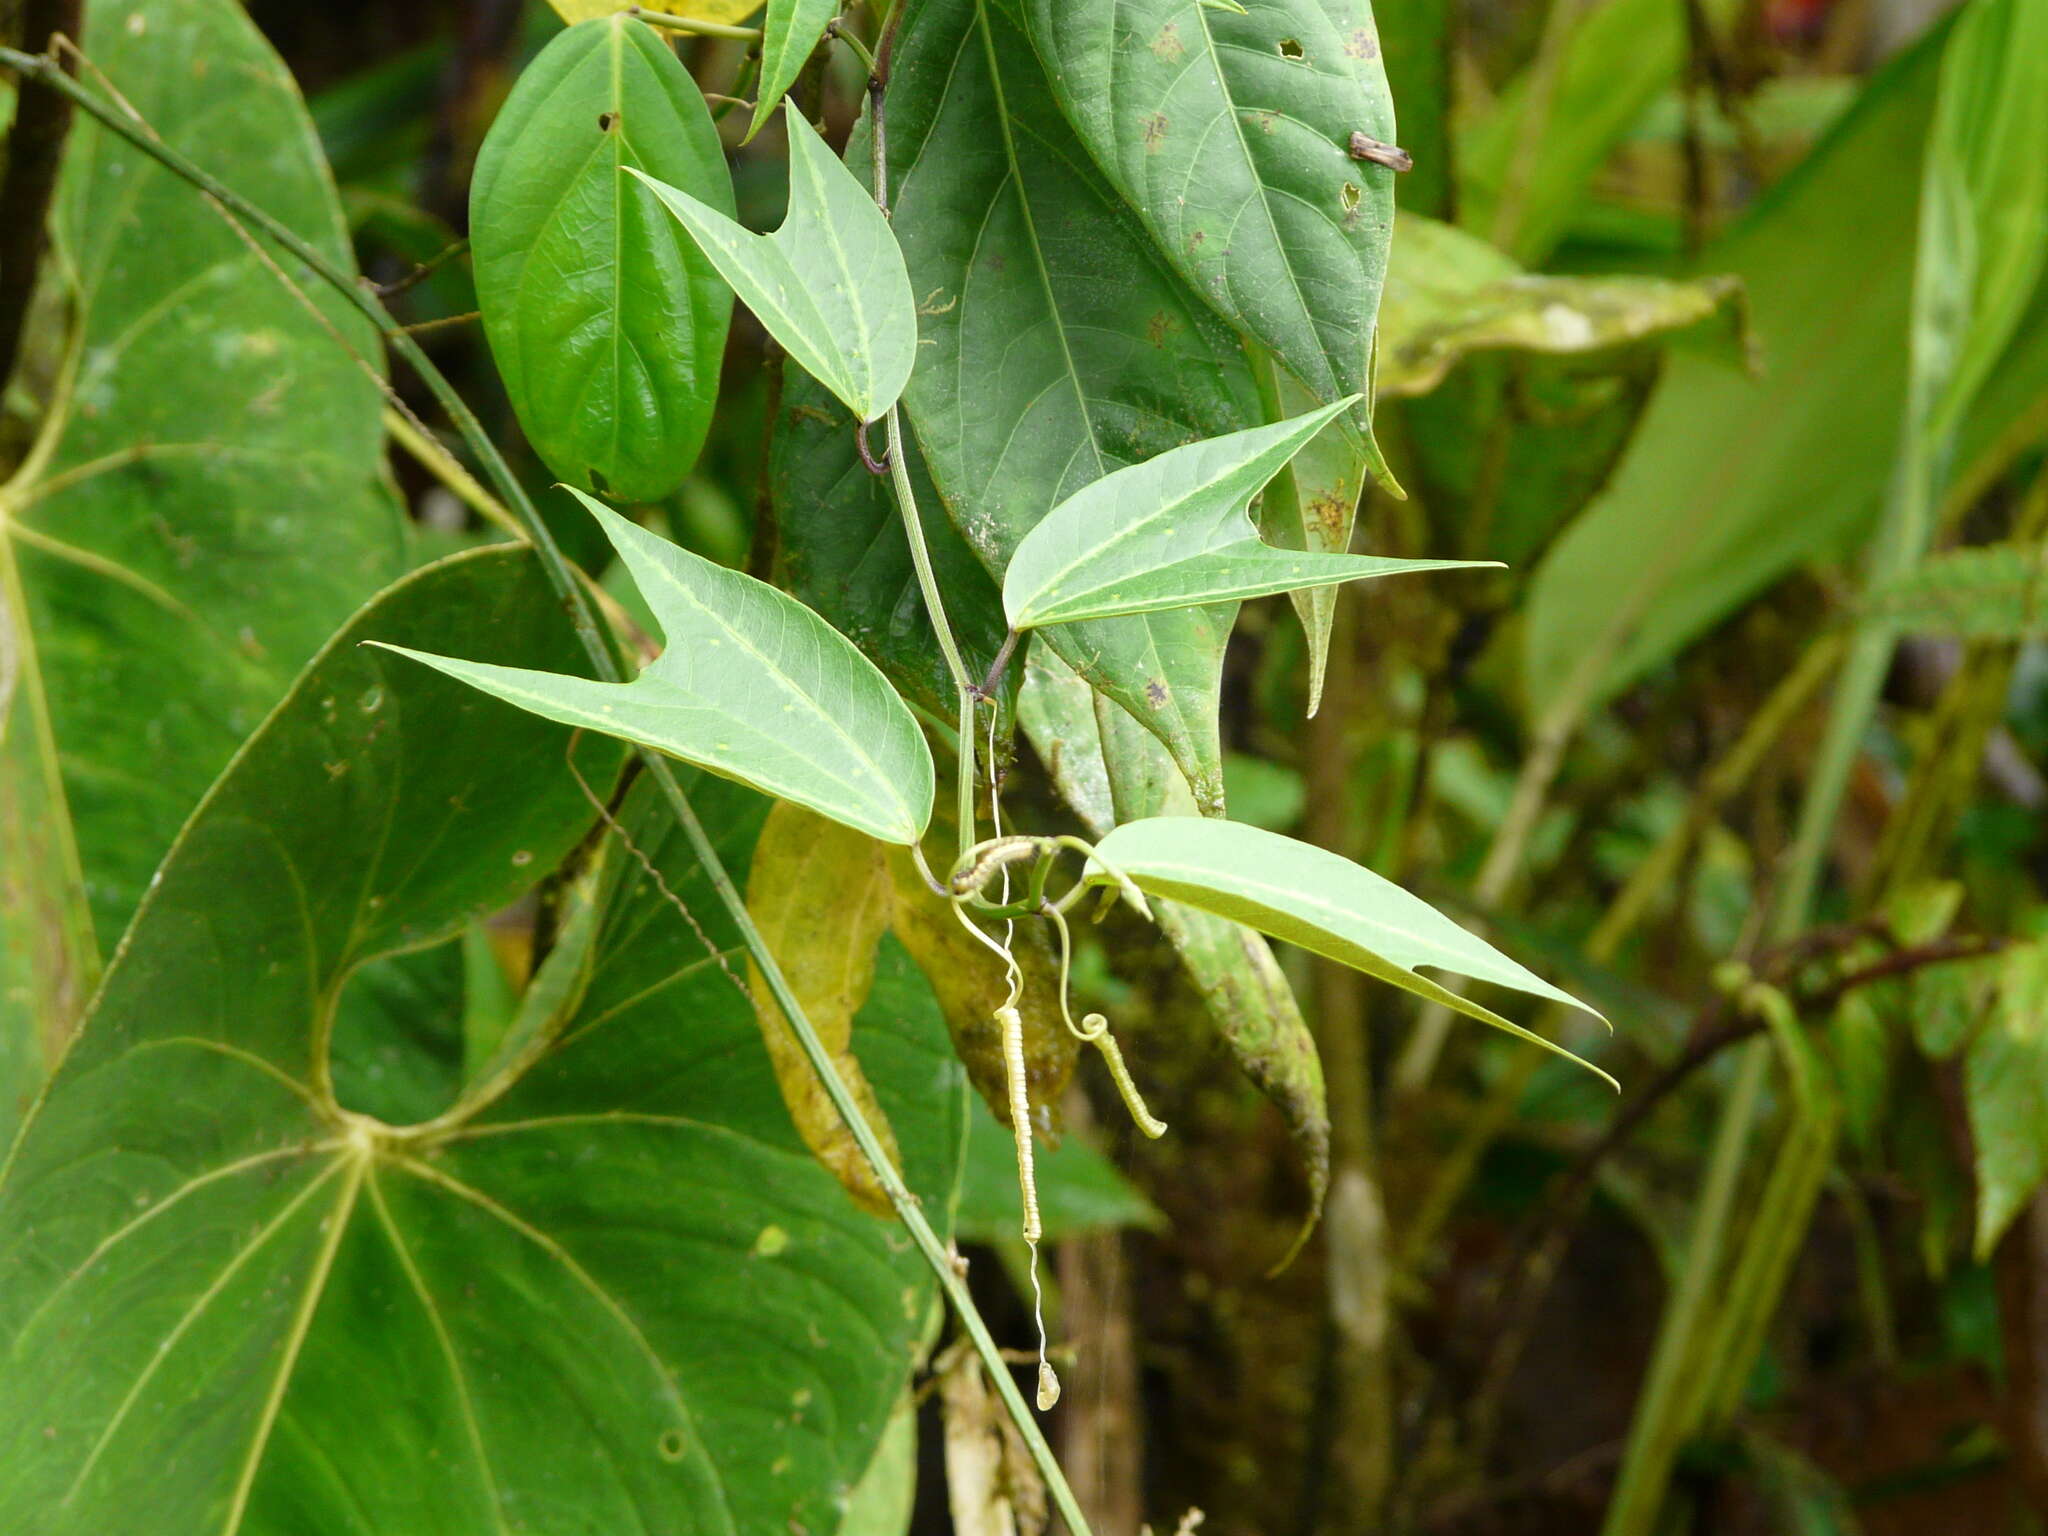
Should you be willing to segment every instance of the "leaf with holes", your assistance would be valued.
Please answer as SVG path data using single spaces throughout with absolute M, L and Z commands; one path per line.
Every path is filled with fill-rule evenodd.
M 687 552 L 576 492 L 599 520 L 639 588 L 667 642 L 661 656 L 629 683 L 618 684 L 389 647 L 532 713 L 656 749 L 809 808 L 885 841 L 908 844 L 922 834 L 930 819 L 934 790 L 934 763 L 915 718 L 871 662 L 813 612 L 773 587 Z
M 1255 597 L 1396 574 L 1469 567 L 1472 562 L 1411 560 L 1280 550 L 1263 542 L 1248 515 L 1249 500 L 1302 448 L 1357 398 L 1351 397 L 1294 418 L 1179 447 L 1095 481 L 1054 508 L 1019 544 L 1004 575 L 1004 603 L 1011 627 L 1020 631 L 1061 623 Z
M 550 470 L 565 482 L 635 501 L 661 497 L 679 486 L 695 462 L 711 421 L 731 307 L 730 293 L 713 268 L 629 173 L 644 170 L 729 213 L 733 196 L 721 146 L 699 90 L 668 46 L 642 22 L 617 14 L 584 22 L 558 35 L 521 75 L 484 141 L 471 185 L 470 214 L 478 299 L 494 358 L 525 434 Z
M 1501 986 L 1591 1013 L 1588 1006 L 1548 983 L 1398 886 L 1334 853 L 1281 835 L 1239 823 L 1169 816 L 1124 823 L 1097 844 L 1102 862 L 1121 871 L 1145 892 L 1184 902 L 1261 930 L 1576 1061 L 1574 1054 L 1418 973 L 1421 966 Z M 1106 884 L 1111 878 L 1099 870 L 1090 878 Z M 1580 1062 L 1612 1084 L 1607 1073 Z
M 1177 275 L 1067 126 L 1012 0 L 906 0 L 891 68 L 888 152 L 896 200 L 895 226 L 921 307 L 921 356 L 904 401 L 933 479 L 958 529 L 992 572 L 1000 575 L 1019 543 L 1051 506 L 1107 473 L 1189 442 L 1257 424 L 1261 406 L 1240 341 Z M 1221 812 L 1223 795 L 1217 721 L 1222 651 L 1235 611 L 1224 604 L 1066 625 L 1047 632 L 1050 643 L 1098 689 L 1113 696 L 1165 744 L 1207 812 Z M 851 162 L 862 164 L 870 152 L 864 123 L 848 147 Z
M 39 446 L 0 489 L 0 980 L 0 1145 L 66 1039 L 163 852 L 211 780 L 330 632 L 410 561 L 407 525 L 380 465 L 380 389 L 367 368 L 378 369 L 376 335 L 341 297 L 309 283 L 302 303 L 189 185 L 81 116 L 72 129 L 53 226 L 64 260 L 45 287 L 73 307 L 75 361 L 47 396 Z M 243 191 L 346 270 L 354 263 L 337 196 L 292 77 L 233 0 L 106 0 L 93 9 L 94 64 L 167 142 Z
M 890 223 L 868 192 L 797 111 L 784 111 L 790 146 L 790 201 L 785 221 L 773 235 L 756 235 L 680 188 L 641 176 L 777 342 L 865 423 L 881 418 L 900 396 L 917 354 L 917 319 L 908 276 Z
M 579 653 L 530 555 L 490 551 L 454 557 L 391 589 L 334 640 L 209 794 L 152 889 L 89 1021 L 18 1144 L 0 1192 L 0 1503 L 23 1536 L 98 1536 L 146 1521 L 152 1536 L 316 1530 L 461 1536 L 526 1529 L 736 1533 L 835 1526 L 837 1501 L 873 1456 L 934 1299 L 916 1254 L 852 1204 L 805 1150 L 782 1106 L 744 993 L 725 972 L 740 947 L 671 822 L 641 793 L 618 813 L 714 949 L 615 843 L 600 846 L 603 912 L 588 989 L 519 1065 L 411 1124 L 378 1098 L 337 1101 L 328 1038 L 340 992 L 363 963 L 458 933 L 470 916 L 512 900 L 581 841 L 593 815 L 563 765 L 567 732 L 358 644 L 368 636 L 473 649 L 502 663 L 569 667 Z M 963 1131 L 961 1082 L 929 995 L 892 950 L 853 1037 L 902 1144 L 907 1175 L 936 1219 L 951 1207 Z M 766 802 L 707 778 L 698 805 L 726 855 L 743 858 Z M 617 749 L 585 742 L 584 771 L 601 785 L 617 767 Z

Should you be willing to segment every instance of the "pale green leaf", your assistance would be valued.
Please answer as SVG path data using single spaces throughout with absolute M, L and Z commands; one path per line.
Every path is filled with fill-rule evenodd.
M 577 492 L 604 526 L 667 640 L 662 655 L 631 682 L 620 684 L 474 662 L 391 647 L 534 714 L 644 745 L 806 807 L 888 842 L 907 843 L 921 835 L 929 820 L 934 794 L 934 764 L 914 717 L 872 664 L 813 612 L 770 586 L 684 551 Z
M 1975 1151 L 1978 1193 L 1975 1251 L 1980 1260 L 1987 1258 L 2011 1223 L 2048 1177 L 2048 942 L 2038 941 L 2011 949 L 1998 960 L 1996 1006 L 1984 1030 L 1969 1048 L 1965 1081 L 1971 1136 Z
M 1120 825 L 1097 845 L 1103 865 L 1116 868 L 1146 892 L 1198 906 L 1342 963 L 1579 1062 L 1573 1053 L 1416 973 L 1422 965 L 1518 991 L 1591 1013 L 1595 1011 L 1540 978 L 1400 887 L 1332 852 L 1254 827 L 1211 819 L 1157 817 Z M 1612 1084 L 1607 1073 L 1581 1062 Z
M 1465 566 L 1471 562 L 1418 561 L 1276 549 L 1262 541 L 1248 514 L 1249 502 L 1290 458 L 1356 400 L 1353 396 L 1288 420 L 1190 444 L 1098 479 L 1057 505 L 1018 545 L 1003 579 L 1006 614 L 1015 629 L 1261 596 L 1358 579 Z
M 749 141 L 757 134 L 780 103 L 819 44 L 839 8 L 838 0 L 769 0 L 762 21 L 760 86 L 746 137 Z
M 790 201 L 784 224 L 772 235 L 755 235 L 685 191 L 642 176 L 777 342 L 863 421 L 877 420 L 895 403 L 910 375 L 917 351 L 917 315 L 905 263 L 889 223 L 866 190 L 797 111 L 784 111 L 790 146 Z
M 625 171 L 646 171 L 729 213 L 733 195 L 723 151 L 700 92 L 669 46 L 644 24 L 622 14 L 584 22 L 558 35 L 523 72 L 485 137 L 471 185 L 470 214 L 477 294 L 491 350 L 524 433 L 555 477 L 629 501 L 651 500 L 672 492 L 692 469 L 711 422 L 731 310 L 730 293 L 708 261 Z

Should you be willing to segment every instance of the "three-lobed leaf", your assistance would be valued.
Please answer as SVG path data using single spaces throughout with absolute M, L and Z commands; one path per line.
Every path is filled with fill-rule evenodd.
M 691 470 L 710 427 L 731 307 L 730 293 L 711 266 L 628 172 L 645 170 L 723 210 L 732 208 L 732 190 L 719 139 L 697 86 L 667 45 L 643 23 L 621 14 L 586 21 L 558 35 L 523 72 L 485 138 L 471 184 L 470 213 L 477 293 L 491 350 L 527 439 L 557 478 L 630 501 L 655 499 L 675 489 Z
M 1196 442 L 1106 475 L 1055 506 L 1020 542 L 1005 573 L 1003 595 L 1010 626 L 1020 631 L 1052 624 L 1263 596 L 1366 578 L 1469 566 L 1472 562 L 1409 560 L 1277 549 L 1261 540 L 1248 512 L 1250 500 L 1319 432 L 1358 401 L 1353 396 L 1284 421 Z
M 642 174 L 644 180 L 785 351 L 867 423 L 882 417 L 901 395 L 917 356 L 917 317 L 908 274 L 891 225 L 867 191 L 797 111 L 784 110 L 789 139 L 790 199 L 785 222 L 771 235 L 756 235 L 686 191 Z
M 1591 1008 L 1546 982 L 1404 889 L 1339 855 L 1263 829 L 1220 820 L 1156 817 L 1120 825 L 1097 845 L 1102 864 L 1129 877 L 1141 890 L 1200 907 L 1342 963 L 1578 1062 L 1571 1052 L 1416 972 L 1420 965 L 1505 987 L 1591 1013 Z M 1112 878 L 1100 870 L 1090 878 L 1105 882 Z M 1608 1074 L 1581 1062 L 1610 1082 Z
M 813 612 L 773 587 L 672 545 L 579 492 L 624 562 L 666 638 L 663 653 L 631 682 L 616 684 L 389 647 L 537 715 L 646 746 L 806 807 L 887 842 L 905 844 L 920 836 L 929 822 L 934 794 L 934 763 L 913 715 L 871 662 Z

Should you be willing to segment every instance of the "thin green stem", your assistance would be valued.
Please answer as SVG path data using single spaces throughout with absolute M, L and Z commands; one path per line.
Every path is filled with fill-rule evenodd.
M 257 227 L 362 312 L 427 385 L 533 543 L 551 588 L 561 602 L 599 678 L 622 681 L 620 664 L 598 628 L 594 610 L 548 526 L 487 433 L 451 384 L 362 283 L 266 211 L 256 206 L 63 72 L 53 60 L 0 47 L 0 64 L 65 94 L 97 122 L 237 216 Z M 638 756 L 658 787 L 758 966 L 822 1086 L 966 1328 L 1054 1500 L 1075 1536 L 1087 1536 L 1090 1527 L 949 1253 L 889 1158 L 764 941 L 666 758 L 642 747 Z
M 634 6 L 628 8 L 627 14 L 654 27 L 705 36 L 751 42 L 761 42 L 763 35 L 762 30 L 758 28 L 719 23 Z
M 857 56 L 869 78 L 875 77 L 878 72 L 875 56 L 861 40 L 850 29 L 846 28 L 842 18 L 836 18 L 827 26 L 827 35 L 846 45 Z

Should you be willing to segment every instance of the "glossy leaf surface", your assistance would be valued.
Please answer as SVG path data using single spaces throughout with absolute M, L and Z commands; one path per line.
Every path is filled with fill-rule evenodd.
M 558 35 L 524 71 L 486 136 L 471 184 L 470 213 L 477 293 L 493 355 L 527 438 L 558 479 L 632 502 L 672 492 L 692 468 L 710 425 L 730 312 L 730 297 L 718 275 L 629 172 L 644 170 L 729 213 L 733 200 L 723 152 L 699 91 L 669 47 L 646 25 L 623 15 L 591 20 Z
M 471 1090 L 426 1126 L 390 1125 L 335 1097 L 328 1028 L 347 976 L 366 961 L 458 932 L 468 917 L 514 898 L 582 839 L 592 813 L 564 766 L 566 732 L 359 645 L 369 635 L 471 649 L 511 664 L 571 666 L 579 652 L 528 555 L 495 551 L 455 557 L 392 589 L 335 639 L 213 790 L 165 865 L 90 1020 L 17 1149 L 0 1190 L 0 1505 L 32 1536 L 89 1536 L 146 1522 L 160 1536 L 317 1530 L 443 1536 L 525 1529 L 693 1533 L 827 1527 L 881 1434 L 931 1297 L 917 1260 L 850 1204 L 789 1127 L 743 994 L 630 857 L 605 854 L 607 901 L 591 988 L 517 1070 Z M 912 1182 L 942 1221 L 961 1137 L 958 1080 L 930 1003 L 899 963 L 855 1039 L 902 1139 Z M 635 801 L 622 812 L 678 897 L 698 907 L 724 958 L 736 941 L 672 836 Z M 699 802 L 728 856 L 744 856 L 763 803 L 710 780 Z M 603 783 L 618 753 L 586 741 L 583 770 Z
M 1296 452 L 1357 399 L 1351 397 L 1302 416 L 1177 448 L 1094 481 L 1053 509 L 1019 544 L 1004 575 L 1004 602 L 1011 627 L 1022 630 L 1067 622 L 1260 596 L 1366 578 L 1459 567 L 1466 562 L 1422 561 L 1279 550 L 1263 542 L 1248 514 L 1249 502 Z
M 895 234 L 868 190 L 829 149 L 799 112 L 784 111 L 790 147 L 790 199 L 786 220 L 772 235 L 756 235 L 678 187 L 645 178 L 663 204 L 790 357 L 823 384 L 863 421 L 877 420 L 897 401 L 917 357 L 917 311 Z
M 666 648 L 633 682 L 618 684 L 391 648 L 542 717 L 645 745 L 816 811 L 887 842 L 907 843 L 922 833 L 930 817 L 934 790 L 932 758 L 913 716 L 870 661 L 818 616 L 771 586 L 703 560 L 582 496 L 618 551 L 663 632 Z
M 1591 1013 L 1587 1006 L 1557 989 L 1406 891 L 1339 855 L 1262 829 L 1224 821 L 1162 817 L 1123 823 L 1097 844 L 1101 856 L 1147 892 L 1189 903 L 1291 942 L 1577 1061 L 1569 1051 L 1416 973 L 1423 966 L 1498 985 Z
M 0 491 L 0 892 L 0 1142 L 76 1020 L 157 863 L 209 782 L 332 630 L 409 561 L 408 533 L 381 466 L 378 388 L 327 327 L 368 359 L 379 355 L 375 335 L 347 304 L 293 267 L 320 314 L 312 315 L 190 186 L 82 117 L 71 130 L 53 226 L 61 259 L 48 269 L 52 294 L 69 287 L 75 322 L 71 359 L 48 402 L 39 444 Z M 232 0 L 110 0 L 93 11 L 94 67 L 175 147 L 252 197 L 346 270 L 354 261 L 335 191 L 292 77 Z
M 1017 10 L 1005 0 L 912 0 L 899 32 L 890 84 L 889 151 L 897 229 L 921 308 L 921 357 L 905 399 L 930 471 L 956 525 L 992 571 L 1000 574 L 1017 545 L 1051 506 L 1107 473 L 1184 443 L 1257 424 L 1260 406 L 1240 343 L 1177 276 L 1115 191 L 1103 181 L 1060 113 Z M 1095 686 L 1118 700 L 1166 744 L 1206 811 L 1221 810 L 1222 785 L 1216 720 L 1222 648 L 1234 614 L 1221 606 L 1062 626 L 1050 641 Z M 868 154 L 864 131 L 849 149 L 855 164 Z

